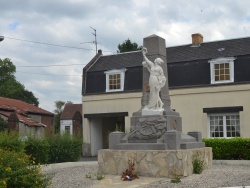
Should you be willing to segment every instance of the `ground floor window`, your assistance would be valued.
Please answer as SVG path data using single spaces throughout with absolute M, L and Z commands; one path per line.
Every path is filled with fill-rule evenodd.
M 220 137 L 218 138 L 223 138 L 240 137 L 240 120 L 239 113 L 236 113 L 232 114 L 210 114 L 209 117 L 209 123 L 210 137 L 213 138 Z
M 65 126 L 65 134 L 70 134 L 70 126 Z

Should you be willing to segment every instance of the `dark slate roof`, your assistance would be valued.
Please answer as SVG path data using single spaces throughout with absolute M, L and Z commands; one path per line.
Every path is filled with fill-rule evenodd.
M 76 112 L 80 112 L 78 113 L 82 114 L 82 104 L 75 104 L 67 103 L 65 106 L 63 111 L 60 117 L 61 120 L 73 119 L 74 116 Z
M 168 47 L 166 48 L 167 54 L 167 62 L 172 63 L 190 61 L 206 59 L 214 59 L 220 57 L 238 56 L 243 55 L 250 54 L 250 37 L 246 37 L 248 38 L 243 38 L 226 40 L 201 43 L 199 47 L 192 47 L 192 44 L 184 45 L 180 46 Z M 87 72 L 98 71 L 102 71 L 116 69 L 125 68 L 130 67 L 141 66 L 143 59 L 141 51 L 135 51 L 133 52 L 123 53 L 111 55 L 101 56 L 93 65 Z
M 167 55 L 168 63 L 178 62 L 191 61 L 205 59 L 213 59 L 221 57 L 237 56 L 242 55 L 250 54 L 250 37 L 247 38 L 233 39 L 220 41 L 208 42 L 200 43 L 202 44 L 198 47 L 191 47 L 192 45 L 191 44 L 182 46 L 168 47 L 167 50 Z
M 143 62 L 143 57 L 141 51 L 133 51 L 135 52 L 130 52 L 117 54 L 113 55 L 108 55 L 99 57 L 99 58 L 95 64 L 88 70 L 88 72 L 97 71 L 108 70 L 124 68 L 130 67 L 141 66 L 142 60 Z

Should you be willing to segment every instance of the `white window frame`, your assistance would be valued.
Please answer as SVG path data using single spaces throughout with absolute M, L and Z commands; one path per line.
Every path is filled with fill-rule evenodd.
M 207 62 L 211 63 L 210 64 L 210 70 L 211 80 L 211 84 L 212 84 L 229 83 L 234 82 L 234 60 L 237 58 L 233 57 L 223 57 L 225 58 L 221 58 L 213 59 Z M 223 63 L 229 63 L 230 74 L 230 78 L 229 80 L 215 81 L 215 64 L 221 64 Z
M 71 125 L 65 125 L 64 128 L 64 133 L 68 133 L 67 132 L 66 128 L 69 128 L 69 131 L 68 129 L 70 136 L 71 134 Z
M 239 124 L 240 130 L 239 128 L 240 134 L 241 137 L 241 126 L 240 117 L 240 113 L 234 112 L 236 113 L 214 113 L 208 114 L 208 124 L 207 122 L 208 128 L 208 138 L 236 138 L 234 137 L 227 137 L 227 129 L 226 120 L 226 116 L 231 116 L 238 115 L 239 117 L 239 122 L 240 126 Z M 223 116 L 223 137 L 212 137 L 210 136 L 211 132 L 210 117 L 213 116 Z
M 110 92 L 123 91 L 124 89 L 125 72 L 128 69 L 123 68 L 125 69 L 116 69 L 103 72 L 106 74 L 106 92 Z M 120 74 L 120 89 L 109 89 L 109 77 L 110 75 L 114 75 L 116 74 Z

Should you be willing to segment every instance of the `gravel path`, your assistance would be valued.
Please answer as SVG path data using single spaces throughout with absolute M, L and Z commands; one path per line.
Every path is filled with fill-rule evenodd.
M 195 174 L 191 176 L 181 179 L 181 183 L 176 184 L 169 182 L 172 180 L 168 179 L 156 182 L 150 184 L 145 186 L 141 186 L 140 188 L 201 188 L 212 188 L 225 187 L 246 186 L 250 186 L 250 166 L 239 166 L 217 165 L 213 165 L 211 169 L 203 171 L 200 175 Z M 83 165 L 85 166 L 67 168 L 56 171 L 55 172 L 50 188 L 85 188 L 94 187 L 94 185 L 99 183 L 100 181 L 89 178 L 85 176 L 92 174 L 92 178 L 97 172 L 97 165 Z
M 85 166 L 73 167 L 61 169 L 58 170 L 53 172 L 54 176 L 52 180 L 52 183 L 50 187 L 48 188 L 89 188 L 93 185 L 99 183 L 99 181 L 95 179 L 93 179 L 97 176 L 93 175 L 97 173 L 97 165 L 83 165 Z M 87 178 L 86 175 L 89 176 L 93 177 L 91 178 Z
M 172 180 L 165 180 L 158 182 L 152 183 L 146 186 L 143 186 L 143 188 L 151 188 L 155 187 L 160 188 L 208 188 L 229 187 L 244 186 L 250 186 L 250 167 L 248 166 L 239 166 L 213 165 L 211 169 L 202 171 L 202 174 L 194 174 L 191 176 L 181 179 L 181 183 L 176 184 L 169 182 Z

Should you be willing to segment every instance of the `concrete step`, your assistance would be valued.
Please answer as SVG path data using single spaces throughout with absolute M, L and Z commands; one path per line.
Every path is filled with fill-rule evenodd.
M 205 143 L 203 142 L 184 142 L 186 143 L 181 143 L 180 146 L 181 149 L 187 149 L 200 148 L 205 147 Z

